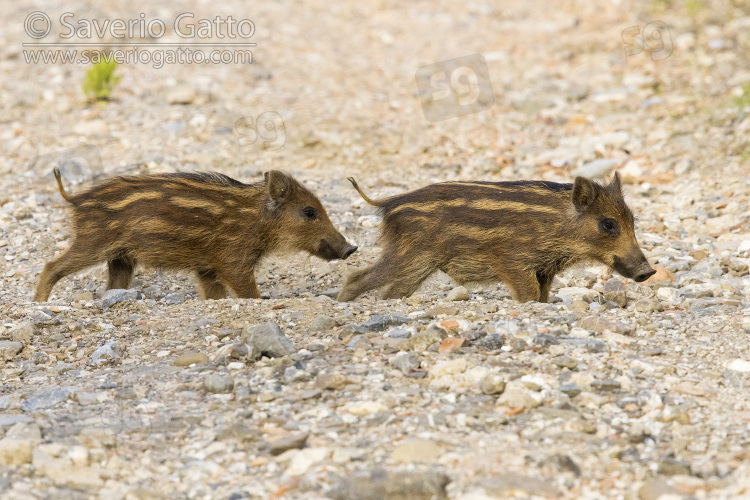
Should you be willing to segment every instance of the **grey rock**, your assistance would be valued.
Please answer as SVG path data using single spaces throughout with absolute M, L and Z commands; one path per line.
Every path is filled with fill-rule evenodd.
M 541 333 L 534 336 L 534 343 L 543 347 L 548 347 L 551 345 L 556 345 L 560 343 L 557 337 L 553 335 Z
M 559 343 L 573 347 L 584 347 L 590 352 L 598 353 L 607 351 L 607 345 L 603 342 L 597 339 L 587 338 L 561 338 Z
M 691 475 L 691 468 L 689 463 L 678 460 L 672 457 L 664 457 L 659 464 L 657 471 L 658 474 L 670 476 L 675 475 Z
M 560 470 L 570 472 L 579 477 L 581 473 L 580 468 L 576 463 L 569 455 L 563 454 L 556 454 L 551 456 L 547 460 L 547 462 Z
M 387 338 L 411 338 L 412 334 L 411 330 L 407 328 L 397 327 L 386 332 L 383 336 Z
M 334 372 L 335 373 L 320 373 L 316 378 L 314 386 L 322 390 L 339 390 L 347 384 L 347 380 L 342 374 Z
M 0 430 L 14 425 L 18 423 L 26 423 L 33 422 L 33 419 L 27 415 L 23 414 L 0 414 Z
M 296 350 L 291 342 L 283 333 L 278 324 L 271 322 L 258 325 L 248 325 L 243 329 L 242 338 L 244 342 L 251 346 L 263 355 L 270 357 L 280 357 L 292 354 Z
M 658 312 L 663 311 L 663 306 L 658 300 L 654 299 L 641 299 L 636 301 L 634 305 L 636 311 L 641 312 Z
M 420 368 L 421 364 L 421 357 L 414 353 L 401 351 L 394 356 L 389 360 L 389 364 L 401 371 L 402 373 L 407 374 Z
M 677 489 L 669 485 L 662 479 L 657 477 L 647 479 L 638 491 L 638 500 L 660 500 L 666 498 L 672 499 L 675 498 L 684 498 L 685 496 Z
M 311 330 L 315 332 L 322 332 L 329 331 L 337 327 L 337 321 L 330 317 L 326 316 L 317 316 L 313 321 L 311 325 Z
M 310 375 L 305 371 L 298 368 L 294 366 L 290 366 L 285 369 L 283 376 L 283 380 L 287 383 L 291 383 L 303 381 L 310 380 Z
M 434 468 L 397 471 L 390 471 L 380 468 L 369 471 L 363 470 L 356 471 L 336 481 L 327 496 L 333 500 L 348 500 L 352 499 L 365 500 L 447 500 L 446 486 L 450 483 L 450 478 L 445 474 Z
M 501 335 L 494 333 L 496 334 L 492 334 L 484 336 L 472 343 L 472 345 L 484 350 L 492 351 L 493 350 L 498 350 L 502 348 L 504 344 L 505 340 Z
M 378 332 L 383 331 L 390 327 L 397 326 L 410 323 L 414 321 L 412 318 L 392 315 L 372 315 L 360 326 L 364 327 L 367 331 L 374 332 Z
M 610 278 L 604 285 L 604 289 L 603 296 L 606 301 L 610 301 L 621 307 L 625 307 L 627 304 L 626 288 L 623 282 L 616 278 Z
M 533 477 L 516 474 L 500 474 L 492 477 L 485 478 L 477 482 L 478 486 L 484 489 L 487 494 L 500 498 L 507 498 L 511 496 L 515 497 L 522 492 L 529 496 L 550 497 L 556 497 L 560 494 L 555 487 L 551 484 Z
M 10 332 L 11 339 L 15 342 L 19 342 L 23 344 L 28 344 L 32 341 L 34 334 L 34 326 L 33 322 L 29 321 L 25 321 L 12 328 Z
M 118 341 L 111 341 L 106 344 L 96 349 L 91 356 L 91 361 L 95 364 L 101 364 L 114 361 L 120 359 L 120 347 Z
M 406 347 L 409 350 L 419 352 L 424 352 L 432 345 L 440 342 L 447 337 L 447 333 L 444 329 L 440 328 L 435 325 L 431 325 L 423 331 L 418 333 L 407 340 Z
M 575 383 L 567 383 L 559 386 L 559 390 L 565 394 L 572 398 L 576 396 L 581 393 L 581 388 Z
M 69 387 L 58 387 L 53 389 L 47 390 L 25 400 L 21 405 L 21 410 L 28 412 L 34 412 L 52 407 L 68 399 L 72 393 Z
M 479 383 L 479 387 L 483 394 L 491 395 L 500 394 L 505 390 L 506 384 L 503 376 L 498 373 L 489 373 L 482 378 Z
M 578 365 L 578 361 L 574 358 L 570 356 L 566 355 L 561 355 L 563 356 L 558 356 L 551 359 L 551 362 L 556 366 L 563 368 L 568 368 L 571 370 L 575 370 Z
M 11 341 L 0 341 L 0 358 L 4 360 L 10 360 L 14 359 L 19 352 L 23 349 L 23 345 L 21 342 Z
M 291 449 L 300 449 L 304 447 L 309 436 L 309 433 L 299 433 L 281 437 L 268 443 L 269 453 L 273 456 L 279 455 L 284 452 Z
M 102 301 L 102 307 L 106 309 L 117 303 L 132 300 L 139 300 L 143 298 L 143 296 L 137 289 L 110 289 L 105 292 Z
M 234 382 L 232 378 L 226 375 L 214 374 L 209 374 L 204 378 L 203 385 L 208 392 L 215 393 L 230 393 L 234 387 Z
M 610 379 L 603 379 L 601 380 L 596 380 L 591 383 L 592 389 L 602 392 L 611 392 L 615 390 L 620 389 L 621 385 L 618 381 Z
M 184 293 L 180 292 L 174 292 L 167 294 L 164 298 L 164 302 L 171 305 L 178 304 L 184 302 L 185 298 Z

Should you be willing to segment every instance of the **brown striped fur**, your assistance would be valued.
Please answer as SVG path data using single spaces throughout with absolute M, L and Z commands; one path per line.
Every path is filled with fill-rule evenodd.
M 64 190 L 59 169 L 53 171 L 62 197 L 73 206 L 74 242 L 64 254 L 45 265 L 35 295 L 35 301 L 46 301 L 55 283 L 63 277 L 102 262 L 107 262 L 109 271 L 108 288 L 128 288 L 136 264 L 168 269 L 188 269 L 197 272 L 203 298 L 226 298 L 226 285 L 240 297 L 259 298 L 260 294 L 254 276 L 254 268 L 262 256 L 273 250 L 305 251 L 324 259 L 345 259 L 356 250 L 333 226 L 318 198 L 292 177 L 279 171 L 266 172 L 264 180 L 251 184 L 245 184 L 219 173 L 175 173 L 112 178 L 80 194 L 70 195 Z
M 458 283 L 502 281 L 509 286 L 515 300 L 547 302 L 551 283 L 556 274 L 577 262 L 593 260 L 606 264 L 624 276 L 642 281 L 655 272 L 649 265 L 636 240 L 633 216 L 622 195 L 619 174 L 609 184 L 602 185 L 582 177 L 576 178 L 574 185 L 543 181 L 489 182 L 449 182 L 430 185 L 414 191 L 380 200 L 372 200 L 360 188 L 354 179 L 349 179 L 365 201 L 379 208 L 383 220 L 381 228 L 382 256 L 374 265 L 350 275 L 338 296 L 339 301 L 348 301 L 371 289 L 386 287 L 382 298 L 398 298 L 411 295 L 427 277 L 441 269 Z

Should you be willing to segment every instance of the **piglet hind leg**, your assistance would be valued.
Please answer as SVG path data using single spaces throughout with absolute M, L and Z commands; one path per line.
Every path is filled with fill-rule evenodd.
M 136 260 L 129 256 L 125 255 L 121 255 L 108 261 L 108 278 L 107 289 L 128 289 L 130 284 L 136 264 Z
M 394 274 L 394 258 L 387 253 L 382 255 L 378 261 L 373 265 L 363 270 L 357 271 L 348 276 L 345 284 L 337 296 L 338 301 L 345 302 L 353 300 L 367 291 L 379 288 L 387 284 Z
M 56 259 L 46 264 L 40 276 L 34 299 L 37 303 L 47 301 L 52 289 L 57 282 L 64 277 L 104 261 L 107 258 L 98 252 L 92 252 L 90 245 L 82 243 L 76 240 L 66 252 Z
M 536 274 L 537 280 L 539 284 L 539 296 L 538 301 L 546 304 L 549 300 L 550 289 L 555 275 L 556 274 L 544 271 L 537 271 Z
M 223 283 L 219 280 L 218 273 L 212 269 L 202 269 L 197 272 L 197 274 L 202 299 L 223 299 L 227 297 L 227 290 Z

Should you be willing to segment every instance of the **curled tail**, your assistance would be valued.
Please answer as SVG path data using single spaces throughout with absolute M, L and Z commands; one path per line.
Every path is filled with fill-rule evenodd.
M 70 203 L 74 203 L 72 197 L 68 195 L 64 188 L 61 177 L 60 169 L 56 166 L 53 170 L 53 173 L 56 179 L 60 193 L 65 200 Z
M 387 199 L 375 200 L 372 199 L 364 193 L 357 183 L 353 177 L 349 177 L 348 179 L 356 190 L 365 201 L 369 204 L 377 207 L 381 207 Z

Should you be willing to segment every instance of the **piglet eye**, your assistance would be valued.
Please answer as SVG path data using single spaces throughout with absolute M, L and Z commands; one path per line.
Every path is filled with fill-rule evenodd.
M 600 221 L 600 230 L 611 235 L 615 235 L 615 236 L 619 234 L 619 229 L 618 222 L 611 218 L 607 218 Z
M 314 207 L 310 207 L 308 206 L 303 209 L 303 213 L 304 217 L 310 220 L 313 220 L 317 218 L 317 212 Z

